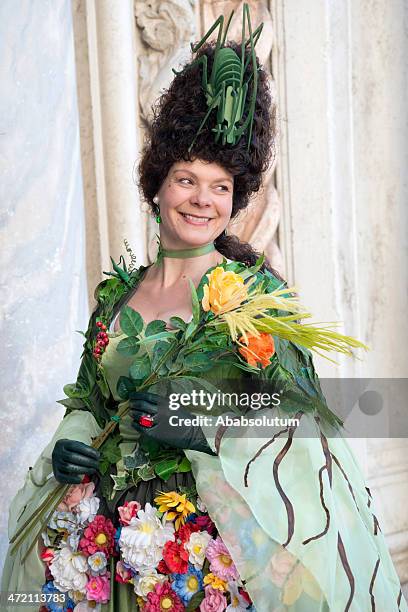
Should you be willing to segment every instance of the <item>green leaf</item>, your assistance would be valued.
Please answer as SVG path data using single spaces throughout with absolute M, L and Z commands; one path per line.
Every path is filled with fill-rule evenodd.
M 199 607 L 205 596 L 205 592 L 201 590 L 195 593 L 190 600 L 186 608 L 186 612 L 195 612 Z
M 85 333 L 86 332 L 84 332 L 80 330 L 75 330 L 76 332 L 80 334 L 86 338 L 87 337 Z
M 185 332 L 185 339 L 187 340 L 191 335 L 193 333 L 197 326 L 196 321 L 195 323 L 194 318 L 188 325 Z
M 200 306 L 198 298 L 196 288 L 190 278 L 189 281 L 191 293 L 192 303 L 193 320 L 195 324 L 199 324 L 198 323 L 200 319 Z
M 120 326 L 123 332 L 128 336 L 136 336 L 140 334 L 143 328 L 144 323 L 142 318 L 140 314 L 129 306 L 124 306 L 121 311 L 120 318 Z
M 134 336 L 130 336 L 121 340 L 117 345 L 116 350 L 120 353 L 124 355 L 131 356 L 137 354 L 140 348 L 140 343 L 139 339 Z
M 183 364 L 183 368 L 188 371 L 201 372 L 209 370 L 213 368 L 214 364 L 212 360 L 214 357 L 214 352 L 209 353 L 209 352 L 196 352 L 186 355 Z
M 155 478 L 155 474 L 153 466 L 149 464 L 147 464 L 137 469 L 137 473 L 140 477 L 142 480 L 147 481 L 151 480 Z
M 169 318 L 170 325 L 176 329 L 180 329 L 183 331 L 187 328 L 187 324 L 184 320 L 179 317 L 175 316 Z
M 158 477 L 166 481 L 173 474 L 177 471 L 178 461 L 177 457 L 172 459 L 167 459 L 160 461 L 155 465 L 154 470 Z
M 191 464 L 187 457 L 183 457 L 181 461 L 178 466 L 176 471 L 179 473 L 180 472 L 187 472 L 191 471 Z
M 162 320 L 157 319 L 152 321 L 147 324 L 145 332 L 145 336 L 151 336 L 157 334 L 166 330 L 166 322 Z
M 146 464 L 148 460 L 147 455 L 138 447 L 132 454 L 124 456 L 123 460 L 124 464 L 127 469 L 135 469 L 140 467 Z
M 81 400 L 83 399 L 75 398 L 67 398 L 65 399 L 57 400 L 57 403 L 59 403 L 66 407 L 72 409 L 70 410 L 82 409 L 86 407 L 86 404 Z
M 115 434 L 107 439 L 102 446 L 100 450 L 101 454 L 101 458 L 107 461 L 112 464 L 116 463 L 120 460 L 121 456 L 121 452 L 119 446 L 121 439 L 120 434 Z
M 123 376 L 120 376 L 117 383 L 116 391 L 120 398 L 125 400 L 129 398 L 129 393 L 135 390 L 135 386 L 134 382 L 127 377 Z
M 144 355 L 134 361 L 130 367 L 129 372 L 130 377 L 134 380 L 138 380 L 139 381 L 145 379 L 150 374 L 152 369 L 150 360 L 150 356 L 146 353 Z
M 126 489 L 127 483 L 127 475 L 119 475 L 121 476 L 114 475 L 110 475 L 113 480 L 115 484 L 114 485 L 113 490 L 118 491 L 122 491 Z

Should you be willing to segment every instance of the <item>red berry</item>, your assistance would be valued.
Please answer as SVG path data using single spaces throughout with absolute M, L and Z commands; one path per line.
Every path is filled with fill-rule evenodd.
M 106 325 L 102 324 L 101 327 L 102 330 L 106 331 L 107 327 Z
M 102 326 L 103 325 L 101 321 L 99 321 L 96 323 L 97 327 L 101 328 Z
M 104 340 L 100 339 L 102 340 L 98 340 L 98 343 L 97 343 L 99 347 L 103 347 L 105 344 Z
M 100 354 L 101 350 L 101 349 L 98 345 L 96 348 L 95 346 L 94 353 L 99 354 Z

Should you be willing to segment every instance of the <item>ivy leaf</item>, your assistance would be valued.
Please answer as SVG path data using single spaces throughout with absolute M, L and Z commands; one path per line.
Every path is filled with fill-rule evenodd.
M 155 334 L 157 334 L 166 330 L 166 322 L 162 320 L 157 319 L 152 321 L 147 324 L 145 332 L 145 336 L 151 336 Z
M 150 357 L 147 352 L 144 355 L 134 361 L 130 367 L 129 372 L 130 377 L 134 380 L 140 381 L 146 378 L 151 372 L 151 366 Z
M 155 474 L 153 466 L 149 464 L 146 464 L 138 469 L 137 473 L 140 477 L 142 480 L 147 481 L 151 480 L 155 478 Z
M 114 475 L 110 475 L 113 480 L 115 484 L 114 485 L 113 490 L 118 491 L 122 491 L 126 489 L 127 483 L 127 475 L 119 475 L 121 476 Z
M 200 305 L 199 303 L 196 288 L 190 278 L 189 281 L 191 293 L 192 303 L 193 320 L 195 324 L 199 324 L 198 323 L 200 319 Z
M 70 410 L 82 409 L 86 407 L 86 403 L 81 400 L 83 399 L 75 398 L 63 398 L 65 399 L 57 400 L 57 403 L 59 403 L 66 407 L 72 409 Z
M 120 434 L 116 434 L 105 441 L 100 450 L 101 454 L 101 459 L 108 461 L 111 464 L 117 463 L 121 457 L 121 453 L 119 445 L 121 438 Z
M 144 452 L 138 447 L 133 453 L 124 457 L 124 464 L 127 469 L 135 469 L 140 467 L 146 464 L 148 460 L 148 458 Z
M 140 314 L 132 308 L 128 306 L 124 306 L 121 311 L 120 318 L 120 326 L 123 332 L 128 336 L 136 336 L 140 334 L 143 328 L 144 323 L 142 318 Z
M 140 346 L 139 339 L 134 336 L 130 336 L 123 339 L 117 344 L 116 350 L 120 353 L 124 355 L 131 356 L 137 354 L 139 350 Z

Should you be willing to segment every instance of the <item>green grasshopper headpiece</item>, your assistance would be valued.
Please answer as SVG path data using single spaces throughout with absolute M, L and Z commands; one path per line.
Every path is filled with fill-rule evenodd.
M 188 150 L 190 152 L 201 130 L 213 109 L 218 108 L 217 115 L 217 124 L 213 130 L 216 134 L 214 142 L 218 142 L 222 134 L 222 145 L 228 144 L 235 145 L 248 128 L 248 150 L 250 146 L 257 91 L 258 75 L 258 67 L 256 62 L 255 47 L 263 27 L 262 22 L 254 32 L 252 32 L 248 3 L 243 5 L 242 44 L 241 59 L 232 48 L 224 46 L 227 34 L 234 11 L 230 15 L 224 31 L 224 16 L 219 16 L 199 43 L 190 46 L 193 53 L 197 52 L 216 28 L 219 28 L 212 69 L 208 79 L 207 58 L 205 54 L 195 60 L 186 67 L 187 70 L 196 63 L 202 64 L 203 68 L 202 84 L 206 97 L 208 110 Z M 244 74 L 251 59 L 253 71 L 248 81 L 244 82 Z M 252 76 L 254 80 L 251 99 L 247 102 L 248 86 Z M 248 114 L 243 124 L 239 128 L 237 125 L 243 117 L 246 103 L 248 106 Z M 250 55 L 245 62 L 245 49 L 250 44 Z M 246 24 L 248 29 L 249 36 L 246 40 Z M 173 69 L 175 75 L 180 73 Z

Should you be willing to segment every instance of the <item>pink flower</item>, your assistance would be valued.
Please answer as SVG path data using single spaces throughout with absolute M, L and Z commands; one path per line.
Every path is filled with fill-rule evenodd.
M 79 550 L 83 552 L 87 557 L 99 551 L 104 552 L 107 558 L 113 552 L 114 544 L 114 539 L 115 529 L 110 519 L 106 519 L 103 515 L 96 515 L 94 519 L 85 530 L 82 538 L 79 543 Z
M 87 599 L 91 601 L 95 601 L 103 604 L 107 603 L 110 597 L 110 591 L 109 572 L 108 572 L 100 576 L 92 577 L 86 585 Z
M 205 589 L 205 597 L 202 601 L 199 608 L 200 612 L 223 612 L 227 606 L 227 600 L 225 596 L 221 592 L 221 591 L 210 586 L 206 586 Z
M 91 497 L 93 494 L 95 486 L 93 482 L 89 482 L 71 486 L 63 499 L 58 506 L 57 509 L 61 511 L 71 512 L 75 510 L 76 507 L 83 499 Z
M 115 580 L 120 583 L 126 583 L 131 579 L 132 575 L 132 574 L 128 569 L 124 567 L 123 563 L 119 560 L 116 565 L 116 571 Z
M 167 581 L 163 583 L 156 583 L 153 591 L 149 592 L 147 595 L 147 601 L 143 609 L 143 612 L 161 612 L 165 610 L 169 612 L 182 612 L 186 609 L 181 600 Z
M 44 548 L 40 556 L 43 562 L 48 566 L 50 565 L 54 558 L 54 551 L 50 548 Z
M 218 535 L 217 538 L 210 541 L 208 545 L 205 553 L 210 562 L 210 571 L 220 578 L 227 581 L 238 579 L 239 575 L 236 567 L 227 548 L 221 538 Z
M 137 515 L 137 511 L 141 509 L 141 504 L 136 501 L 126 501 L 123 506 L 118 507 L 119 516 L 119 520 L 122 526 L 129 526 L 131 519 Z

